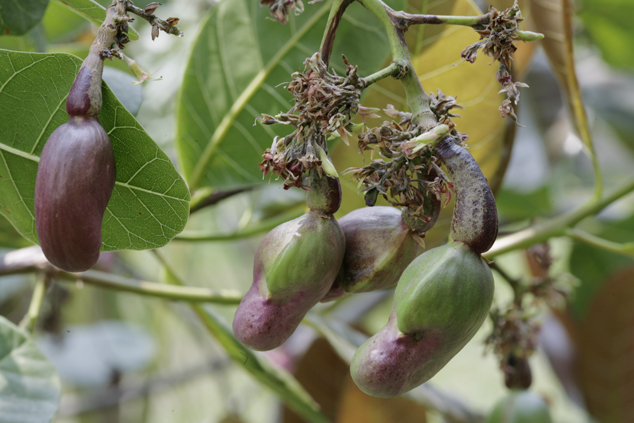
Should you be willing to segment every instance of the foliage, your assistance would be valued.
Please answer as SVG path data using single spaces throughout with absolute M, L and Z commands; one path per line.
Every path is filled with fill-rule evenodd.
M 75 422 L 83 412 L 109 419 L 115 407 L 120 419 L 134 421 L 278 421 L 291 422 L 484 421 L 498 402 L 506 409 L 515 404 L 505 388 L 526 384 L 525 369 L 532 372 L 531 400 L 549 408 L 554 421 L 627 421 L 630 351 L 634 206 L 625 196 L 633 190 L 631 147 L 633 78 L 628 23 L 631 5 L 611 0 L 586 0 L 576 9 L 570 0 L 519 0 L 522 16 L 514 16 L 512 0 L 493 0 L 488 23 L 473 0 L 388 0 L 392 15 L 376 0 L 334 0 L 311 3 L 292 0 L 223 0 L 218 2 L 173 0 L 161 6 L 138 0 L 128 49 L 99 52 L 115 59 L 106 63 L 100 121 L 112 143 L 116 160 L 116 184 L 103 221 L 101 258 L 95 269 L 77 274 L 50 267 L 36 245 L 33 194 L 40 153 L 49 134 L 69 119 L 64 112 L 68 93 L 94 36 L 90 25 L 103 23 L 110 0 L 8 0 L 0 7 L 0 244 L 6 251 L 0 262 L 0 422 Z M 433 229 L 415 239 L 428 250 L 447 241 L 454 202 L 450 179 L 424 179 L 422 169 L 441 168 L 433 149 L 436 141 L 424 119 L 440 120 L 469 149 L 496 195 L 501 235 L 488 253 L 497 289 L 489 320 L 468 344 L 432 381 L 397 399 L 376 399 L 362 394 L 348 374 L 353 352 L 384 325 L 390 314 L 391 290 L 357 294 L 313 307 L 293 336 L 281 347 L 260 355 L 240 344 L 229 328 L 237 303 L 247 290 L 259 236 L 305 211 L 302 175 L 307 167 L 341 177 L 344 200 L 336 218 L 370 203 L 404 205 L 394 194 L 404 178 L 428 188 L 405 191 L 413 196 L 430 192 L 449 201 Z M 135 323 L 160 347 L 134 366 L 134 345 L 115 333 L 103 340 L 100 386 L 82 387 L 63 370 L 84 355 L 65 333 L 80 322 L 91 337 L 101 322 L 112 319 Z M 412 160 L 411 172 L 395 172 L 391 179 L 373 180 L 401 158 Z M 58 375 L 36 344 L 59 359 L 64 401 Z M 512 31 L 516 21 L 520 31 L 542 31 L 545 55 L 535 50 L 534 33 Z M 125 61 L 116 59 L 122 52 L 144 85 L 135 88 Z M 492 35 L 504 25 L 518 50 Z M 113 359 L 118 343 L 129 343 L 130 356 Z M 305 134 L 319 138 L 314 154 L 306 151 Z M 374 199 L 364 196 L 364 183 L 382 188 Z M 296 263 L 298 275 L 312 266 Z M 31 298 L 32 273 L 38 276 Z M 184 38 L 167 37 L 183 29 Z M 389 250 L 387 239 L 376 250 Z

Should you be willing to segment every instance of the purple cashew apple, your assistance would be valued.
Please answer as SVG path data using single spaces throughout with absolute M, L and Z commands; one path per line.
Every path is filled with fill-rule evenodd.
M 489 250 L 496 239 L 498 231 L 498 219 L 494 196 L 487 181 L 477 163 L 469 152 L 454 142 L 449 135 L 439 142 L 436 149 L 436 154 L 444 163 L 447 169 L 449 178 L 453 181 L 456 197 L 450 233 L 453 240 L 462 242 L 478 253 L 483 253 Z
M 494 287 L 492 273 L 483 258 L 462 242 L 454 242 L 428 251 L 414 260 L 402 274 L 396 289 L 392 314 L 386 326 L 362 345 L 356 352 L 351 363 L 352 380 L 367 394 L 379 397 L 393 397 L 404 393 L 429 380 L 457 354 L 475 334 L 488 314 L 492 302 Z
M 403 222 L 401 218 L 401 211 L 392 207 L 376 206 L 354 210 L 338 220 L 346 239 L 346 252 L 336 282 L 343 290 L 349 293 L 364 292 L 388 288 L 396 285 L 403 271 L 421 252 L 422 248 L 412 236 L 412 233 Z
M 113 149 L 108 136 L 97 118 L 102 106 L 102 95 L 101 91 L 103 63 L 99 45 L 94 42 L 70 90 L 66 104 L 66 110 L 71 119 L 56 129 L 49 138 L 42 151 L 38 168 L 34 197 L 36 226 L 39 242 L 46 257 L 52 264 L 64 270 L 74 272 L 88 270 L 98 261 L 101 245 L 101 234 L 103 217 L 115 183 L 115 163 Z
M 101 232 L 103 216 L 115 183 L 115 164 L 112 147 L 108 136 L 95 117 L 74 117 L 56 129 L 49 138 L 42 152 L 37 174 L 35 192 L 35 213 L 36 227 L 41 247 L 47 259 L 56 266 L 67 271 L 84 271 L 93 266 L 99 258 L 101 243 Z
M 307 312 L 327 293 L 333 282 L 341 265 L 345 250 L 345 239 L 342 231 L 334 217 L 319 210 L 311 210 L 304 215 L 277 227 L 267 234 L 258 247 L 255 258 L 253 284 L 242 300 L 236 312 L 233 323 L 233 330 L 237 339 L 251 349 L 263 351 L 276 348 L 286 341 L 295 330 Z

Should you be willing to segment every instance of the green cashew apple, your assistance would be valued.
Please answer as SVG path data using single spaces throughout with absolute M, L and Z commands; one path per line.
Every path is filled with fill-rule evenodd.
M 295 330 L 307 312 L 324 297 L 333 283 L 342 262 L 345 250 L 345 238 L 335 218 L 318 210 L 311 210 L 304 215 L 277 227 L 267 234 L 258 247 L 255 258 L 252 286 L 241 302 L 236 312 L 233 323 L 233 330 L 237 339 L 251 349 L 263 351 L 278 347 L 288 339 Z
M 454 242 L 428 251 L 414 260 L 402 274 L 396 289 L 392 314 L 386 326 L 362 345 L 356 352 L 351 363 L 352 380 L 367 394 L 379 397 L 392 397 L 405 393 L 430 379 L 454 357 L 475 334 L 485 319 L 491 306 L 494 288 L 492 273 L 484 260 L 468 246 L 460 242 Z

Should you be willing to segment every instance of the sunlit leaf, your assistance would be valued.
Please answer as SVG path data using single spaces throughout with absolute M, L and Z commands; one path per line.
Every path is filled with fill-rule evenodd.
M 52 420 L 58 408 L 61 392 L 60 382 L 55 369 L 38 348 L 32 339 L 24 332 L 4 317 L 0 316 L 0 423 L 46 423 Z
M 65 110 L 65 100 L 82 61 L 76 57 L 66 54 L 33 54 L 0 50 L 0 113 L 3 117 L 0 121 L 0 213 L 6 217 L 24 237 L 34 243 L 38 242 L 35 227 L 33 198 L 39 156 L 47 139 L 56 128 L 69 120 Z M 155 248 L 164 245 L 183 229 L 189 215 L 189 190 L 169 159 L 104 84 L 103 89 L 103 105 L 99 120 L 108 134 L 113 145 L 117 169 L 116 184 L 104 216 L 102 234 L 102 251 Z

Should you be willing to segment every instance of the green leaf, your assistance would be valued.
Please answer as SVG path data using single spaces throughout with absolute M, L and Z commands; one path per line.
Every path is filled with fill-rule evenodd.
M 177 146 L 181 167 L 193 191 L 203 186 L 224 189 L 263 183 L 263 178 L 257 166 L 265 149 L 270 146 L 275 136 L 290 133 L 289 128 L 277 128 L 253 123 L 262 113 L 274 115 L 291 107 L 290 95 L 280 84 L 290 81 L 290 74 L 303 69 L 304 60 L 318 50 L 331 2 L 308 6 L 302 15 L 295 17 L 285 26 L 269 19 L 268 8 L 258 6 L 251 0 L 222 1 L 204 20 L 190 57 L 177 105 Z M 336 43 L 330 64 L 341 74 L 344 70 L 340 54 L 345 53 L 352 63 L 359 66 L 362 76 L 374 72 L 383 64 L 388 54 L 387 40 L 379 25 L 366 25 L 373 17 L 358 4 L 352 4 L 343 16 L 337 39 L 346 41 Z
M 631 18 L 634 14 L 634 3 L 620 0 L 583 0 L 579 16 L 583 22 L 585 28 L 592 40 L 600 50 L 606 62 L 614 66 L 630 69 L 634 69 L 634 59 L 631 54 L 624 54 L 631 50 Z
M 51 2 L 46 12 L 42 21 L 47 40 L 51 43 L 57 43 L 72 42 L 76 40 L 80 34 L 89 29 L 90 23 L 85 19 L 70 9 L 55 2 Z
M 60 383 L 55 369 L 38 348 L 31 338 L 11 322 L 0 315 L 0 423 L 38 423 L 51 422 L 57 410 L 61 393 Z
M 93 0 L 53 0 L 59 4 L 65 6 L 86 19 L 99 26 L 102 24 L 106 16 L 105 12 L 106 8 Z M 138 34 L 135 29 L 130 26 L 130 30 L 128 36 L 133 40 L 138 39 Z
M 6 217 L 22 235 L 33 243 L 38 242 L 35 229 L 33 197 L 39 156 L 47 139 L 56 128 L 69 120 L 65 110 L 65 100 L 82 61 L 74 56 L 62 53 L 48 54 L 23 53 L 0 50 L 0 115 L 4 117 L 0 122 L 0 213 Z M 116 184 L 104 216 L 102 235 L 102 251 L 157 248 L 166 244 L 183 229 L 188 218 L 190 197 L 187 186 L 171 162 L 104 83 L 103 88 L 103 105 L 99 120 L 108 134 L 113 145 L 117 169 Z
M 21 35 L 26 33 L 41 21 L 48 5 L 48 0 L 7 0 L 0 3 L 0 35 Z

